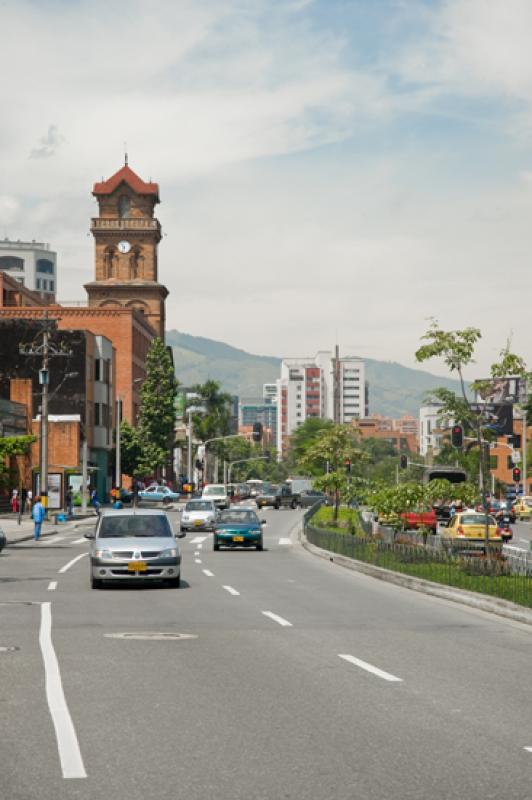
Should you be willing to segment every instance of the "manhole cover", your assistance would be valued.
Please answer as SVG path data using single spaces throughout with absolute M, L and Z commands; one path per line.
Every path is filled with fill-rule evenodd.
M 4 653 L 18 651 L 20 648 L 16 646 L 1 646 L 0 644 L 0 653 Z
M 153 641 L 174 640 L 196 639 L 199 636 L 192 634 L 156 632 L 124 632 L 120 633 L 103 634 L 107 638 L 133 640 L 149 640 Z

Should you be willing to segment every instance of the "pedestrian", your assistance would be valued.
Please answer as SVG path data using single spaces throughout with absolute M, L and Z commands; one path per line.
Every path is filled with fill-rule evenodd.
M 98 500 L 97 491 L 95 488 L 91 493 L 91 503 L 95 510 L 96 515 L 99 516 L 100 514 L 100 504 Z
M 42 524 L 46 514 L 44 506 L 42 505 L 40 496 L 35 497 L 35 503 L 33 509 L 32 515 L 34 522 L 34 541 L 40 541 Z
M 69 487 L 66 494 L 66 509 L 68 518 L 73 518 L 73 492 L 71 487 Z
M 21 515 L 23 515 L 26 509 L 28 494 L 26 487 L 22 487 L 21 498 Z
M 19 509 L 18 492 L 17 488 L 12 490 L 11 503 L 11 508 L 13 513 L 17 513 Z
M 32 506 L 33 494 L 31 489 L 28 489 L 27 493 L 27 497 L 28 511 L 31 517 L 32 511 Z

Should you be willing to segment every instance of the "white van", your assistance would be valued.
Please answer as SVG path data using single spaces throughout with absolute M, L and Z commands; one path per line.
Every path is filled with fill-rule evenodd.
M 224 509 L 229 508 L 230 502 L 226 486 L 223 484 L 208 484 L 203 488 L 202 497 L 204 499 L 213 501 L 216 507 L 220 509 Z

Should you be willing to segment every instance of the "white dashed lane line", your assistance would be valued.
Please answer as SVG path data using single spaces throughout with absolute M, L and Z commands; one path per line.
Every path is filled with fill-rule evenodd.
M 340 658 L 356 666 L 389 682 L 402 682 L 402 679 L 384 671 L 368 663 L 348 654 L 339 654 Z
M 195 558 L 194 560 L 196 564 L 201 564 L 202 562 L 202 560 L 198 558 Z
M 224 584 L 223 589 L 225 590 L 230 594 L 234 596 L 240 596 L 240 592 L 237 591 L 237 590 L 230 586 Z
M 202 572 L 208 577 L 214 577 L 214 573 L 207 569 L 203 569 Z
M 74 558 L 61 568 L 58 572 L 62 574 L 63 573 L 64 573 L 72 566 L 81 559 L 88 555 L 87 553 L 82 553 Z
M 205 536 L 198 536 L 191 540 L 190 539 L 190 544 L 194 545 L 195 544 L 200 544 L 206 540 L 208 538 Z
M 532 753 L 532 747 L 530 746 L 526 746 L 523 748 L 526 752 L 527 751 Z
M 55 591 L 55 590 L 57 587 L 57 581 L 53 581 L 49 583 L 48 587 L 48 591 Z
M 291 627 L 292 623 L 270 611 L 262 611 L 261 613 L 265 616 L 271 619 L 279 624 L 279 625 L 287 627 Z
M 289 545 L 292 543 L 290 538 L 280 538 L 279 541 L 279 545 Z

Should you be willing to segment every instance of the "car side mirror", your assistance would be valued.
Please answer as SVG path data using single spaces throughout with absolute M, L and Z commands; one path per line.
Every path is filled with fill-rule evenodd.
M 95 538 L 95 531 L 90 531 L 84 534 L 84 538 L 88 539 L 89 540 L 94 540 Z
M 186 534 L 187 533 L 183 531 L 177 534 L 176 533 L 176 538 L 182 539 L 180 538 L 185 538 Z

